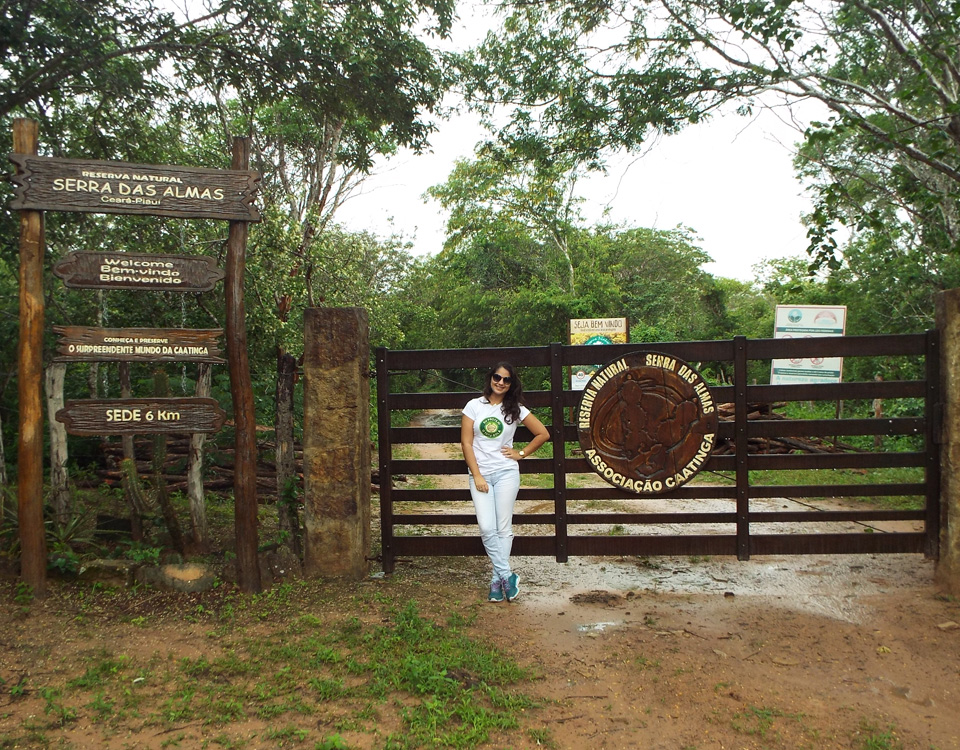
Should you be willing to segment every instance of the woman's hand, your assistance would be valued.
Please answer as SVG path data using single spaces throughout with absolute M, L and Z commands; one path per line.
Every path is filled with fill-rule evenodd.
M 482 493 L 486 493 L 489 491 L 489 487 L 486 481 L 483 476 L 477 473 L 474 478 L 474 484 L 477 490 Z
M 506 446 L 504 446 L 501 450 L 502 455 L 505 457 L 519 462 L 523 456 L 520 456 L 519 451 L 513 448 Z

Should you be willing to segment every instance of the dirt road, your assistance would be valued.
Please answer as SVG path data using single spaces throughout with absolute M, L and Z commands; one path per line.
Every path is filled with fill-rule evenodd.
M 620 558 L 573 559 L 564 565 L 544 558 L 517 558 L 523 594 L 516 603 L 486 606 L 482 620 L 488 636 L 521 661 L 536 665 L 543 676 L 537 691 L 548 703 L 548 722 L 557 748 L 595 748 L 960 748 L 960 601 L 938 593 L 933 583 L 934 563 L 917 555 L 846 555 L 736 559 Z M 398 575 L 438 579 L 453 587 L 462 582 L 482 598 L 486 573 L 485 560 L 418 560 L 408 564 Z M 456 447 L 420 445 L 422 457 L 450 456 Z M 791 507 L 793 501 L 778 498 L 770 503 Z M 458 478 L 433 478 L 434 487 Z

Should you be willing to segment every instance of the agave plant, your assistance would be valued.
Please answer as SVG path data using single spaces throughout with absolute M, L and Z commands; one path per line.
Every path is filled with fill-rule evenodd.
M 76 514 L 65 523 L 59 523 L 47 512 L 44 524 L 48 555 L 48 567 L 64 573 L 74 573 L 79 567 L 78 549 L 94 544 L 93 530 L 90 525 L 86 514 Z M 20 545 L 18 515 L 18 504 L 15 492 L 9 487 L 0 487 L 0 559 L 16 560 L 20 555 Z
M 20 545 L 18 525 L 18 508 L 17 499 L 12 489 L 7 486 L 0 486 L 0 558 L 8 558 L 13 559 L 19 557 Z

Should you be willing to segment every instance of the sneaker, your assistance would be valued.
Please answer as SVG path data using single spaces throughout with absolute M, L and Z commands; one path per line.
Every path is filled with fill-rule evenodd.
M 492 583 L 490 588 L 489 597 L 489 602 L 500 602 L 504 601 L 504 596 L 503 589 L 499 580 Z
M 508 602 L 516 599 L 519 594 L 519 577 L 516 573 L 512 573 L 503 585 L 503 590 Z

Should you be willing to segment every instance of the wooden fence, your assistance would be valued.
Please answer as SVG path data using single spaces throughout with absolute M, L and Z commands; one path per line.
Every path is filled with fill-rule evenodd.
M 413 427 L 393 426 L 395 412 L 409 410 L 449 410 L 455 416 L 474 392 L 392 393 L 391 381 L 412 371 L 476 368 L 485 372 L 495 361 L 508 360 L 524 374 L 528 368 L 546 368 L 549 390 L 524 390 L 528 407 L 548 409 L 551 440 L 536 457 L 520 462 L 522 474 L 552 475 L 552 487 L 522 487 L 517 501 L 534 500 L 551 503 L 552 512 L 516 513 L 514 524 L 552 527 L 551 533 L 517 534 L 512 554 L 551 556 L 564 563 L 572 555 L 732 555 L 743 561 L 756 554 L 918 553 L 937 558 L 940 520 L 938 423 L 940 418 L 939 333 L 935 330 L 919 334 L 777 340 L 737 338 L 719 341 L 612 345 L 601 348 L 605 362 L 639 350 L 664 352 L 708 372 L 710 364 L 721 364 L 732 376 L 732 384 L 711 386 L 715 403 L 732 405 L 732 419 L 721 421 L 717 440 L 727 451 L 716 450 L 695 482 L 661 495 L 639 495 L 612 487 L 574 487 L 570 475 L 593 473 L 585 459 L 568 449 L 579 440 L 570 416 L 582 392 L 569 390 L 568 367 L 597 364 L 599 347 L 559 345 L 517 348 L 401 351 L 378 349 L 376 362 L 382 551 L 383 570 L 391 572 L 398 556 L 483 555 L 472 512 L 444 512 L 445 505 L 470 503 L 465 462 L 459 457 L 428 460 L 395 457 L 395 446 L 426 443 L 460 444 L 459 426 Z M 749 385 L 748 362 L 807 357 L 908 357 L 920 364 L 923 379 L 796 385 Z M 886 418 L 786 419 L 748 418 L 751 403 L 876 400 L 892 403 L 902 399 L 921 400 L 922 415 Z M 916 450 L 859 450 L 770 454 L 755 447 L 769 440 L 915 435 Z M 866 502 L 862 508 L 826 510 L 758 510 L 751 502 L 771 498 L 918 497 L 920 510 L 885 509 Z M 631 500 L 631 508 L 647 498 L 705 499 L 725 501 L 729 509 L 700 512 L 591 512 L 588 501 Z M 807 470 L 852 469 L 865 473 L 865 483 L 824 482 L 820 471 L 805 484 L 761 484 L 750 477 L 757 470 Z M 575 534 L 576 528 L 606 524 L 643 527 L 697 525 L 701 534 Z M 399 475 L 462 475 L 462 489 L 405 489 L 393 485 Z M 798 533 L 796 524 L 863 524 L 858 532 Z M 881 481 L 871 470 L 916 466 L 917 481 Z M 469 533 L 408 535 L 403 527 L 473 526 Z M 907 520 L 912 530 L 874 531 L 870 524 Z M 786 533 L 751 532 L 757 524 L 777 524 Z M 517 441 L 530 438 L 521 426 Z M 415 502 L 418 512 L 403 512 Z

